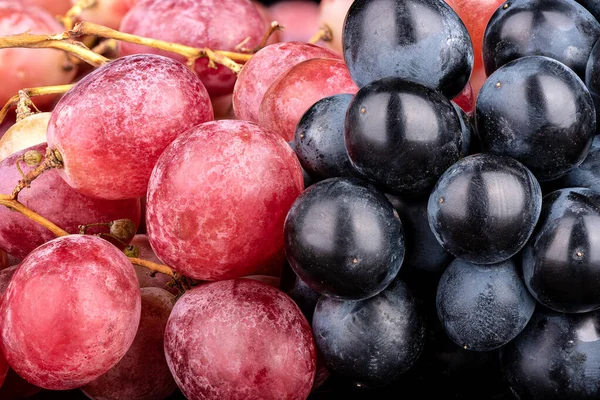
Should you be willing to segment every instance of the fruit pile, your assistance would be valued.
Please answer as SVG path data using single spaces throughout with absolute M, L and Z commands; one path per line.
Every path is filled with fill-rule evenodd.
M 248 0 L 0 0 L 0 107 L 0 177 L 0 399 L 94 399 L 99 400 L 413 398 L 413 394 L 465 399 L 600 399 L 600 141 L 595 137 L 600 118 L 600 6 L 589 0 L 349 0 L 255 2 Z

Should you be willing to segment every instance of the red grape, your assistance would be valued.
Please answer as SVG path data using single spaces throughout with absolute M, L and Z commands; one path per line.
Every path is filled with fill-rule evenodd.
M 482 49 L 484 31 L 492 15 L 506 0 L 444 0 L 459 16 L 465 25 L 470 35 L 474 50 L 474 66 L 470 81 L 476 99 L 480 89 L 487 77 L 483 66 Z
M 66 60 L 65 53 L 61 51 L 52 49 L 38 49 L 11 48 L 0 51 L 0 74 L 2 78 L 2 85 L 0 89 L 0 104 L 3 105 L 21 89 L 43 86 L 57 85 L 69 83 L 75 75 L 75 69 L 65 70 L 63 66 Z M 65 29 L 49 14 L 40 8 L 11 1 L 0 1 L 0 36 L 11 35 L 27 32 L 41 34 L 57 34 Z M 40 107 L 49 105 L 54 100 L 55 96 L 43 96 L 35 99 L 35 104 Z
M 259 45 L 267 26 L 255 6 L 249 0 L 146 0 L 138 3 L 126 14 L 120 26 L 119 31 L 200 48 L 208 47 L 214 50 L 223 50 L 234 51 L 237 45 L 249 38 L 243 47 L 252 48 Z M 231 93 L 236 79 L 235 74 L 222 65 L 215 69 L 208 67 L 208 59 L 202 58 L 195 63 L 195 70 L 212 97 Z M 183 57 L 168 52 L 129 43 L 121 43 L 121 54 L 148 53 L 160 54 L 184 61 Z
M 4 251 L 0 249 L 0 270 L 2 270 L 9 267 L 10 265 L 9 266 L 8 254 Z
M 3 384 L 9 369 L 9 367 L 8 363 L 6 359 L 2 353 L 0 353 L 0 388 Z
M 264 22 L 265 22 L 265 26 L 269 26 L 274 20 L 271 16 L 267 7 L 261 3 L 257 0 L 252 0 L 252 2 L 256 7 Z M 270 36 L 266 44 L 271 44 L 276 43 L 280 41 L 280 30 L 275 30 Z
M 233 120 L 220 120 L 199 125 L 179 137 L 162 154 L 154 169 L 148 188 L 146 223 L 150 242 L 158 257 L 181 274 L 200 280 L 220 280 L 259 273 L 264 264 L 281 253 L 283 246 L 283 224 L 289 208 L 304 188 L 301 167 L 291 147 L 280 137 L 249 122 Z
M 280 41 L 285 42 L 297 41 L 300 42 L 308 42 L 317 31 L 319 27 L 319 10 L 318 6 L 314 1 L 308 0 L 284 0 L 271 5 L 268 10 L 273 20 L 277 21 L 284 29 L 279 33 Z
M 133 341 L 139 324 L 141 300 L 140 291 L 133 268 L 127 257 L 116 247 L 104 240 L 94 236 L 82 235 L 70 235 L 55 239 L 38 247 L 24 259 L 11 281 L 3 299 L 0 309 L 2 350 L 12 368 L 28 381 L 40 387 L 55 390 L 62 390 L 80 387 L 103 375 L 122 358 Z
M 121 399 L 134 400 L 163 400 L 175 391 L 177 387 L 166 361 L 164 349 L 164 334 L 167 321 L 175 303 L 175 296 L 160 288 L 141 288 L 141 314 L 139 326 L 134 340 L 131 346 L 119 363 L 105 374 L 83 387 L 82 391 L 91 399 L 104 400 L 117 400 Z
M 259 123 L 259 107 L 265 93 L 273 83 L 284 73 L 299 62 L 314 58 L 336 58 L 341 59 L 341 55 L 332 51 L 312 44 L 296 42 L 284 42 L 267 46 L 259 51 L 245 64 L 236 81 L 233 93 L 233 107 L 235 115 L 239 119 Z
M 169 276 L 161 273 L 156 273 L 153 277 L 150 270 L 142 266 L 134 265 L 140 288 L 155 287 L 165 289 L 174 294 L 178 293 L 177 288 L 167 288 L 166 284 L 173 279 Z M 149 242 L 148 236 L 145 234 L 136 234 L 130 244 L 136 246 L 139 251 L 139 258 L 160 264 L 164 263 L 157 257 Z
M 125 218 L 130 219 L 137 226 L 140 219 L 140 199 L 110 200 L 105 200 L 88 197 L 72 188 L 61 179 L 57 170 L 48 170 L 31 183 L 31 187 L 23 190 L 19 195 L 19 199 L 24 205 L 48 219 L 70 233 L 78 233 L 78 225 L 93 223 L 108 222 L 118 219 Z M 0 207 L 0 247 L 12 255 L 22 258 L 38 246 L 54 238 L 53 234 L 49 230 L 18 213 L 12 211 L 5 207 Z M 41 144 L 16 153 L 0 162 L 0 193 L 11 193 L 21 177 L 16 167 L 17 160 L 28 150 L 36 150 L 45 153 L 46 144 Z M 36 167 L 30 167 L 21 162 L 19 164 L 25 174 Z M 108 226 L 103 229 L 90 229 L 89 233 L 109 232 Z
M 47 133 L 48 145 L 60 151 L 65 168 L 58 170 L 65 181 L 79 191 L 90 196 L 108 199 L 124 199 L 144 196 L 152 169 L 158 158 L 167 145 L 188 128 L 213 119 L 213 112 L 209 97 L 201 81 L 184 64 L 165 57 L 145 54 L 119 58 L 97 69 L 85 77 L 58 102 L 52 114 Z
M 179 387 L 188 399 L 307 399 L 312 386 L 316 367 L 316 351 L 310 326 L 296 304 L 280 290 L 252 279 L 236 279 L 203 284 L 190 290 L 179 299 L 172 311 L 165 333 L 165 351 L 168 363 Z
M 0 161 L 13 154 L 19 151 L 41 143 L 46 143 L 46 132 L 51 113 L 48 112 L 34 114 L 20 121 L 10 127 L 0 139 Z
M 473 91 L 472 86 L 469 81 L 463 90 L 462 90 L 460 94 L 456 96 L 453 100 L 468 116 L 472 116 L 474 112 L 476 100 Z
M 356 93 L 358 88 L 351 78 L 345 63 L 341 60 L 325 58 L 314 58 L 299 63 L 292 67 L 270 86 L 264 96 L 259 109 L 259 122 L 261 126 L 278 133 L 288 141 L 293 140 L 296 126 L 303 114 L 317 101 L 329 96 L 342 93 Z

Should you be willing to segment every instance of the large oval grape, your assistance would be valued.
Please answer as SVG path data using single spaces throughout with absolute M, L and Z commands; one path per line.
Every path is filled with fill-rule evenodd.
M 38 247 L 23 260 L 13 277 L 3 297 L 0 309 L 1 329 L 1 347 L 11 367 L 29 382 L 46 389 L 61 390 L 77 388 L 90 382 L 109 370 L 124 356 L 134 339 L 139 324 L 141 304 L 140 291 L 134 270 L 128 259 L 118 248 L 98 237 L 86 235 L 70 235 L 55 239 Z
M 473 46 L 467 29 L 455 11 L 443 1 L 435 0 L 355 0 L 348 11 L 343 28 L 343 54 L 353 79 L 360 88 L 373 81 L 387 77 L 396 77 L 416 81 L 441 92 L 450 99 L 458 95 L 467 83 L 471 74 L 474 61 Z
M 541 181 L 556 179 L 581 163 L 587 155 L 596 131 L 596 119 L 594 103 L 587 88 L 580 78 L 570 69 L 558 61 L 542 56 L 529 56 L 519 58 L 504 65 L 493 73 L 482 87 L 477 99 L 476 110 L 477 129 L 483 150 L 490 153 L 512 157 L 524 164 Z
M 59 151 L 62 156 L 64 167 L 58 171 L 68 184 L 81 192 L 90 196 L 108 199 L 123 199 L 145 196 L 151 171 L 162 152 L 176 137 L 191 127 L 214 118 L 209 96 L 201 81 L 184 64 L 162 56 L 144 54 L 119 58 L 93 71 L 78 82 L 76 86 L 63 96 L 52 113 L 47 132 L 48 144 Z
M 316 351 L 310 325 L 292 299 L 278 289 L 252 279 L 235 279 L 203 284 L 185 293 L 177 302 L 168 321 L 165 333 L 165 352 L 168 363 L 178 385 L 186 397 L 191 400 L 208 399 L 237 399 L 258 400 L 279 399 L 302 400 L 307 398 L 311 390 L 316 368 Z
M 463 158 L 447 170 L 441 177 L 430 195 L 428 205 L 428 216 L 430 226 L 437 239 L 444 248 L 457 257 L 477 264 L 494 264 L 509 259 L 525 246 L 537 223 L 541 210 L 542 194 L 540 186 L 531 172 L 519 162 L 513 159 L 485 153 L 480 153 Z
M 219 280 L 255 274 L 272 258 L 283 251 L 283 224 L 289 209 L 304 187 L 301 167 L 294 152 L 285 140 L 273 132 L 267 131 L 250 122 L 231 120 L 220 120 L 199 125 L 182 135 L 167 148 L 158 161 L 151 177 L 147 197 L 146 224 L 150 242 L 158 257 L 181 274 L 200 280 Z

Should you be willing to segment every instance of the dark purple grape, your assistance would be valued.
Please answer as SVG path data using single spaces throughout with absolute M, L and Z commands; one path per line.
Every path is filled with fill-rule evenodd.
M 310 175 L 302 166 L 302 170 L 304 186 L 306 188 L 310 186 L 314 183 L 314 178 L 310 176 Z M 294 151 L 295 151 L 296 146 L 295 141 L 294 141 L 287 142 Z
M 600 308 L 600 254 L 597 250 L 600 246 L 600 193 L 584 188 L 569 188 L 555 191 L 543 197 L 542 210 L 537 227 L 522 253 L 522 264 L 525 283 L 532 294 L 539 302 L 556 311 L 577 313 L 593 311 Z
M 578 166 L 566 173 L 566 174 L 555 180 L 546 182 L 543 188 L 548 193 L 552 191 L 564 188 L 568 188 L 583 187 L 588 188 L 600 193 L 600 136 L 596 135 L 593 140 L 592 145 L 585 160 Z
M 466 156 L 480 152 L 480 141 L 472 123 L 470 118 L 464 110 L 453 101 L 451 103 L 455 109 L 459 117 L 462 135 L 461 153 L 461 157 L 466 157 Z
M 300 279 L 288 263 L 284 263 L 281 274 L 280 285 L 280 289 L 294 300 L 308 321 L 311 322 L 315 307 L 321 295 Z
M 294 138 L 296 154 L 303 168 L 313 177 L 320 179 L 336 177 L 351 177 L 357 174 L 348 157 L 344 141 L 344 124 L 347 109 L 354 96 L 350 94 L 339 94 L 324 98 L 318 101 L 305 112 L 297 125 Z
M 588 59 L 585 74 L 585 84 L 591 95 L 596 109 L 596 130 L 600 130 L 600 58 L 600 46 L 597 41 L 594 46 Z
M 600 2 L 597 1 L 599 0 L 576 0 L 576 1 L 587 9 L 596 19 L 600 21 Z
M 581 163 L 588 153 L 595 131 L 596 120 L 594 103 L 586 87 L 573 71 L 560 62 L 541 56 L 528 56 L 510 62 L 496 71 L 486 80 L 479 94 L 476 105 L 477 128 L 482 144 L 483 151 L 515 158 L 529 168 L 540 181 L 556 179 Z
M 497 349 L 516 337 L 524 328 L 534 312 L 536 302 L 527 289 L 515 264 L 512 259 L 493 265 L 479 265 L 456 259 L 446 268 L 439 282 L 436 299 L 437 312 L 445 331 L 452 341 L 467 350 L 486 351 Z
M 401 266 L 405 252 L 403 226 L 392 205 L 384 194 L 371 185 L 356 178 L 331 178 L 312 185 L 302 193 L 293 204 L 286 218 L 284 228 L 284 242 L 286 257 L 294 271 L 305 282 L 318 293 L 349 300 L 361 300 L 375 295 L 387 287 L 397 274 Z
M 313 331 L 317 348 L 321 351 L 327 368 L 335 375 L 344 377 L 358 384 L 373 387 L 388 385 L 398 379 L 413 366 L 420 355 L 424 345 L 426 336 L 425 323 L 415 299 L 402 280 L 396 279 L 384 291 L 373 297 L 360 301 L 345 301 L 323 296 L 317 304 L 313 318 Z
M 467 83 L 472 72 L 474 60 L 473 47 L 467 29 L 455 11 L 443 1 L 435 0 L 355 0 L 350 7 L 346 16 L 342 36 L 344 58 L 354 81 L 360 87 L 385 77 L 396 77 L 416 81 L 441 92 L 450 99 L 458 95 Z
M 539 184 L 531 172 L 519 162 L 511 158 L 484 153 L 480 153 L 463 158 L 447 170 L 439 180 L 429 198 L 428 207 L 429 224 L 435 236 L 445 249 L 455 256 L 477 264 L 494 264 L 507 260 L 518 252 L 526 243 L 534 229 L 540 213 L 542 196 Z
M 598 312 L 579 314 L 558 313 L 539 306 L 536 310 L 525 329 L 512 341 L 500 349 L 500 359 L 502 371 L 512 390 L 520 399 L 543 400 L 580 400 L 600 398 L 600 320 Z
M 589 11 L 573 0 L 512 0 L 499 7 L 488 22 L 484 35 L 482 48 L 485 71 L 488 76 L 505 64 L 520 57 L 535 55 L 546 56 L 559 61 L 571 68 L 579 77 L 584 78 L 587 61 L 594 44 L 600 36 L 600 24 Z
M 410 196 L 428 193 L 443 172 L 460 158 L 462 135 L 459 117 L 449 100 L 439 93 L 420 84 L 396 78 L 385 78 L 369 84 L 360 89 L 350 104 L 347 112 L 345 124 L 345 142 L 348 155 L 355 168 L 367 179 L 383 187 L 392 194 Z
M 432 232 L 429 224 L 427 212 L 427 205 L 429 196 L 422 196 L 414 198 L 403 198 L 391 195 L 386 195 L 398 213 L 403 226 L 405 238 L 405 255 L 401 270 L 403 274 L 411 274 L 415 272 L 423 272 L 439 276 L 448 265 L 452 261 L 454 257 L 441 246 Z

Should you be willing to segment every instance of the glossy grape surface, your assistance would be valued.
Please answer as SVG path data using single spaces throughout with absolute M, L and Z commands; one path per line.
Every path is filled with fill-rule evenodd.
M 427 193 L 433 186 L 444 171 L 459 159 L 461 147 L 461 128 L 459 118 L 450 101 L 441 94 L 420 84 L 396 78 L 384 78 L 362 87 L 351 102 L 346 115 L 345 128 L 345 142 L 347 153 L 354 167 L 367 179 L 385 188 L 388 192 L 399 195 L 417 195 Z
M 285 247 L 286 256 L 291 266 L 301 279 L 317 292 L 341 299 L 360 300 L 373 296 L 387 287 L 397 274 L 402 264 L 405 250 L 402 223 L 395 213 L 393 206 L 384 195 L 371 185 L 355 178 L 331 178 L 312 185 L 302 193 L 294 203 L 286 218 L 284 229 Z
M 387 77 L 396 77 L 416 81 L 441 92 L 450 99 L 459 94 L 468 82 L 473 66 L 473 47 L 467 29 L 455 11 L 442 1 L 434 0 L 355 0 L 350 7 L 345 20 L 343 32 L 343 54 L 353 79 L 360 88 L 373 81 Z
M 346 150 L 344 136 L 345 118 L 348 107 L 354 96 L 350 94 L 340 94 L 327 97 L 318 101 L 307 110 L 297 124 L 294 137 L 295 151 L 302 166 L 310 176 L 319 179 L 323 179 L 335 177 L 350 177 L 359 175 L 352 165 Z
M 516 160 L 484 153 L 480 153 L 466 157 L 457 162 L 444 173 L 430 195 L 428 205 L 428 216 L 431 229 L 442 246 L 456 257 L 478 264 L 493 264 L 509 259 L 524 247 L 536 225 L 541 211 L 542 193 L 539 184 L 531 172 Z
M 590 150 L 582 163 L 557 179 L 552 181 L 547 182 L 547 186 L 552 189 L 549 191 L 565 188 L 585 187 L 600 193 L 600 136 L 595 135 Z
M 511 0 L 498 8 L 489 21 L 484 34 L 482 51 L 486 74 L 490 75 L 504 64 L 521 57 L 534 55 L 545 56 L 557 60 L 570 68 L 583 79 L 587 61 L 593 46 L 600 35 L 600 23 L 583 6 L 572 0 Z
M 596 120 L 594 103 L 587 88 L 574 72 L 558 61 L 542 56 L 530 56 L 517 59 L 504 65 L 492 74 L 483 86 L 477 99 L 476 112 L 477 129 L 484 152 L 515 158 L 529 168 L 540 181 L 556 179 L 581 163 L 587 155 L 595 132 Z
M 595 250 L 600 244 L 600 194 L 585 188 L 561 189 L 544 196 L 542 212 L 537 226 L 522 254 L 522 263 L 524 279 L 530 291 L 539 302 L 552 309 L 563 312 L 587 312 L 600 308 L 600 256 Z

